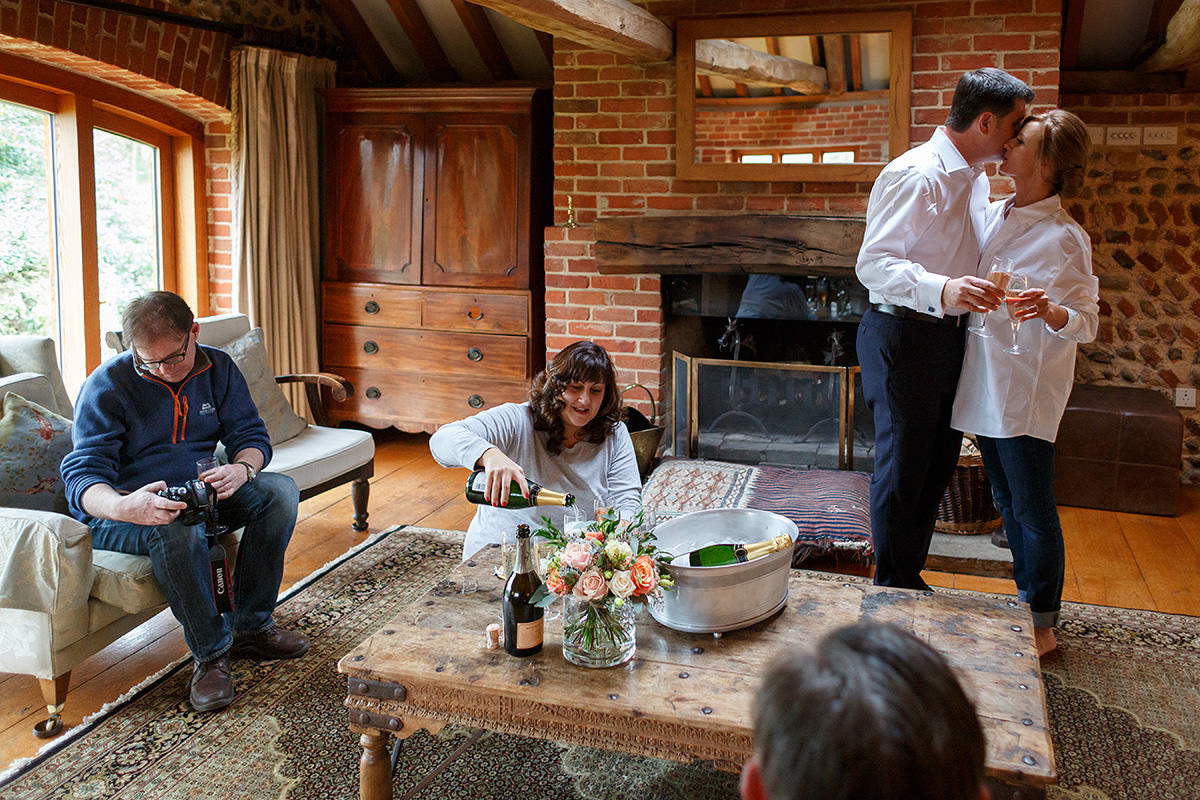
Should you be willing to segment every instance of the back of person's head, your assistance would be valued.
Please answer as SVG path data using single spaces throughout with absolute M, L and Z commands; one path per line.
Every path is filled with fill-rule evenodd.
M 607 351 L 596 343 L 584 340 L 572 343 L 558 352 L 544 370 L 534 377 L 529 395 L 535 429 L 551 432 L 547 442 L 548 451 L 555 454 L 561 451 L 564 428 L 561 416 L 564 405 L 561 395 L 568 385 L 574 383 L 591 383 L 603 385 L 605 389 L 603 401 L 595 417 L 585 428 L 587 441 L 602 442 L 621 417 L 621 400 L 616 381 L 615 367 Z
M 1085 123 L 1069 111 L 1055 109 L 1029 119 L 1040 121 L 1043 125 L 1042 139 L 1038 155 L 1040 161 L 1052 168 L 1051 184 L 1054 192 L 1069 194 L 1081 188 L 1091 148 L 1091 140 Z
M 823 638 L 812 651 L 792 652 L 769 672 L 755 699 L 755 761 L 746 768 L 758 770 L 758 777 L 743 776 L 743 796 L 782 800 L 976 800 L 981 796 L 984 760 L 984 738 L 976 713 L 942 655 L 896 626 L 862 623 L 836 630 Z M 747 782 L 761 785 L 760 795 L 747 790 Z
M 159 339 L 183 336 L 190 330 L 194 320 L 193 312 L 184 300 L 175 293 L 167 291 L 152 291 L 130 301 L 123 312 L 122 325 L 122 338 L 126 347 L 130 347 L 134 341 L 146 342 Z
M 1014 76 L 1000 69 L 988 67 L 967 72 L 959 79 L 953 96 L 951 108 L 946 123 L 947 127 L 959 133 L 964 132 L 983 112 L 990 112 L 1001 119 L 1011 113 L 1020 99 L 1030 104 L 1034 98 L 1034 92 L 1027 84 Z

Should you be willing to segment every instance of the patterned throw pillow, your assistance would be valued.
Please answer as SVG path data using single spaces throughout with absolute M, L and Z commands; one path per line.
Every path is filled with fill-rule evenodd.
M 11 391 L 3 396 L 0 420 L 0 506 L 67 513 L 64 485 L 60 473 L 60 462 L 71 449 L 71 421 Z
M 252 398 L 267 428 L 272 445 L 276 445 L 297 435 L 307 427 L 307 421 L 296 415 L 275 379 L 274 373 L 270 366 L 261 328 L 255 328 L 236 339 L 218 348 L 231 356 L 245 378 Z

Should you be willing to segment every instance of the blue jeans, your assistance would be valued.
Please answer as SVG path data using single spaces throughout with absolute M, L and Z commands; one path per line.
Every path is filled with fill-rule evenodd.
M 244 526 L 232 579 L 233 613 L 218 614 L 212 592 L 208 543 L 203 525 L 186 526 L 176 521 L 166 525 L 150 526 L 94 518 L 90 525 L 93 545 L 97 548 L 149 557 L 159 585 L 184 632 L 186 643 L 197 661 L 209 661 L 226 653 L 233 644 L 233 634 L 261 631 L 270 627 L 283 571 L 284 555 L 297 519 L 299 492 L 291 477 L 263 471 L 253 482 L 243 485 L 234 495 L 218 502 L 218 521 L 234 530 Z
M 977 439 L 996 505 L 1000 510 L 1013 559 L 1013 570 L 1019 598 L 1030 605 L 1035 626 L 1041 628 L 1053 627 L 1058 622 L 1065 571 L 1065 546 L 1053 491 L 1055 448 L 1052 442 L 1028 436 L 996 439 L 978 435 Z

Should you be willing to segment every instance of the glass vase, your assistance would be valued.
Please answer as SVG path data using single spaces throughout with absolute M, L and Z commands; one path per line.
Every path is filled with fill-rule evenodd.
M 569 594 L 564 597 L 562 614 L 563 628 L 562 644 L 564 657 L 570 662 L 580 666 L 600 668 L 619 665 L 631 659 L 636 651 L 636 618 L 642 604 L 628 599 L 618 604 L 615 598 L 609 597 L 599 601 L 588 601 Z

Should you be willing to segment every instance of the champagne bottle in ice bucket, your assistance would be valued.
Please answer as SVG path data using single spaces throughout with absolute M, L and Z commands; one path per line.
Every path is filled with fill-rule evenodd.
M 706 546 L 674 558 L 673 563 L 685 563 L 689 566 L 701 566 L 705 567 L 722 566 L 746 562 L 792 547 L 792 539 L 786 535 L 780 535 L 764 541 L 752 543 L 719 543 Z

